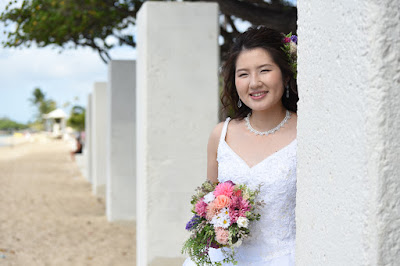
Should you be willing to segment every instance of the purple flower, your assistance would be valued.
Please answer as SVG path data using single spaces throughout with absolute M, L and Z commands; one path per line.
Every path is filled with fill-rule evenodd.
M 221 247 L 216 243 L 212 242 L 211 243 L 210 247 L 217 249 Z
M 211 241 L 211 238 L 208 238 L 207 241 L 207 245 L 206 247 L 207 253 L 210 247 L 213 248 L 217 249 L 220 248 L 220 245 L 214 241 Z
M 230 185 L 235 186 L 235 183 L 230 180 L 229 180 L 224 183 L 232 184 Z
M 298 37 L 296 35 L 292 35 L 291 38 L 292 41 L 297 44 Z
M 194 215 L 191 219 L 186 225 L 186 230 L 190 231 L 191 230 L 196 226 L 199 224 L 200 220 L 201 217 L 197 215 Z

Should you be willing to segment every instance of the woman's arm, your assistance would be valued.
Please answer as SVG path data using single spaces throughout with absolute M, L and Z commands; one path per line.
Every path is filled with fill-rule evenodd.
M 207 148 L 207 179 L 213 182 L 213 183 L 217 183 L 218 181 L 218 170 L 217 155 L 217 151 L 219 143 L 220 137 L 224 123 L 222 122 L 221 122 L 213 129 L 210 135 Z

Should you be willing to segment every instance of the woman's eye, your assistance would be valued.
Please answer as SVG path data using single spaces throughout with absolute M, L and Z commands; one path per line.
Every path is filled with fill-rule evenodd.
M 264 69 L 260 71 L 263 72 L 268 72 L 272 70 Z
M 240 75 L 239 73 L 239 77 L 244 77 L 248 74 L 245 73 L 241 73 Z

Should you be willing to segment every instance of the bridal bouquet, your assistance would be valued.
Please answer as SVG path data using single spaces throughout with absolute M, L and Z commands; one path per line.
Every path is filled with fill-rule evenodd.
M 182 251 L 188 253 L 192 261 L 199 265 L 221 265 L 221 263 L 213 263 L 210 259 L 208 252 L 209 248 L 229 248 L 227 253 L 226 249 L 221 249 L 225 256 L 224 263 L 236 262 L 234 258 L 235 252 L 234 248 L 240 246 L 243 240 L 250 235 L 249 223 L 260 219 L 259 209 L 264 203 L 260 201 L 256 201 L 256 196 L 260 191 L 260 187 L 255 190 L 251 190 L 245 185 L 235 184 L 230 181 L 217 184 L 207 181 L 197 188 L 194 196 L 193 194 L 191 203 L 193 206 L 192 211 L 194 215 L 186 226 L 186 230 L 191 231 L 191 236 L 184 244 Z

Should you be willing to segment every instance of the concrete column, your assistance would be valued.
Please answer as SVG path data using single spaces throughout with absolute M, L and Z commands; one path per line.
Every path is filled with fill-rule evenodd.
M 90 182 L 92 182 L 92 143 L 92 135 L 91 137 L 92 131 L 92 94 L 90 93 L 89 92 L 87 100 L 87 104 L 85 112 L 85 136 L 84 155 L 86 162 L 85 173 L 86 171 L 86 179 Z
M 106 210 L 108 221 L 123 220 L 131 220 L 135 219 L 136 205 L 136 149 L 135 108 L 136 70 L 135 61 L 121 61 L 113 60 L 109 62 L 108 82 L 108 92 L 107 105 L 108 111 L 107 128 L 108 132 L 107 141 L 107 174 L 106 197 Z
M 400 258 L 400 111 L 400 6 L 397 0 L 377 0 L 355 1 L 339 0 L 327 1 L 311 0 L 298 2 L 299 19 L 298 24 L 299 45 L 298 50 L 298 80 L 300 100 L 298 108 L 298 153 L 296 265 L 398 265 Z
M 182 3 L 146 2 L 138 13 L 137 80 L 137 177 L 137 265 L 179 265 L 183 260 L 183 256 L 180 252 L 184 239 L 188 236 L 184 229 L 186 223 L 190 217 L 190 198 L 196 187 L 206 180 L 206 147 L 210 132 L 217 122 L 218 86 L 218 79 L 217 75 L 219 59 L 218 50 L 218 6 L 214 3 Z
M 94 194 L 100 197 L 105 197 L 106 171 L 106 137 L 107 125 L 106 121 L 107 115 L 107 110 L 106 106 L 107 102 L 107 82 L 95 82 L 92 97 L 92 127 L 93 131 L 91 132 L 92 140 L 92 190 Z

